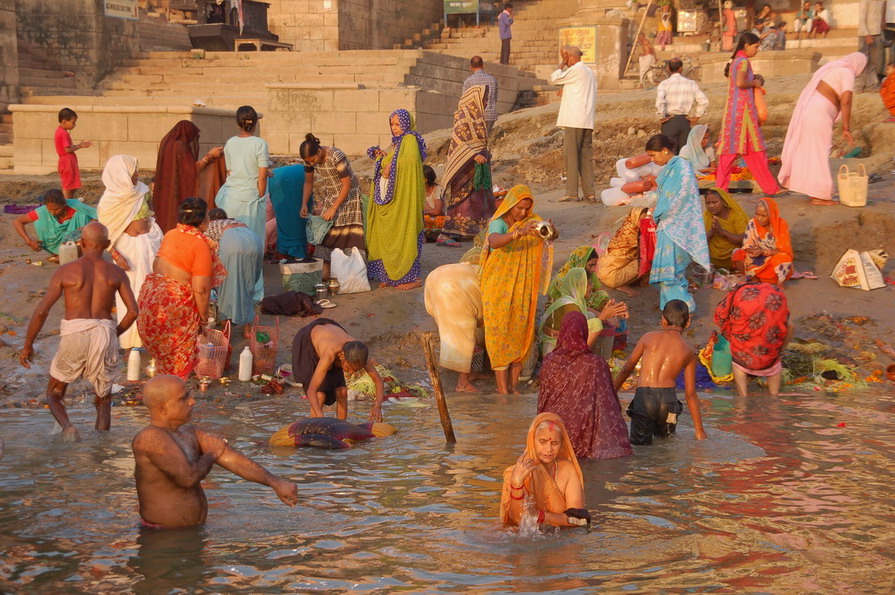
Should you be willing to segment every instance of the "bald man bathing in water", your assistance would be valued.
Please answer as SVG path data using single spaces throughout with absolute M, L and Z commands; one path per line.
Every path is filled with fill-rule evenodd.
M 118 337 L 132 325 L 138 315 L 138 307 L 125 272 L 118 266 L 103 259 L 103 253 L 109 245 L 108 231 L 104 225 L 94 221 L 83 227 L 81 243 L 83 257 L 60 267 L 52 277 L 47 294 L 34 311 L 19 358 L 21 365 L 29 369 L 33 354 L 33 342 L 44 324 L 53 305 L 64 295 L 65 310 L 60 329 L 60 343 L 50 368 L 50 378 L 47 390 L 47 400 L 51 413 L 62 428 L 65 440 L 77 440 L 78 432 L 69 419 L 63 401 L 68 384 L 82 376 L 93 385 L 96 394 L 95 403 L 97 414 L 95 429 L 109 431 L 111 418 L 111 394 L 112 380 L 118 359 Z M 112 315 L 116 292 L 120 294 L 128 312 L 116 327 Z
M 231 448 L 224 439 L 187 424 L 195 403 L 185 382 L 176 376 L 164 375 L 155 377 L 145 384 L 143 399 L 150 413 L 150 425 L 141 430 L 131 442 L 135 460 L 135 475 L 140 513 L 144 526 L 150 528 L 170 528 L 194 526 L 205 522 L 207 514 L 207 501 L 201 483 L 215 463 L 247 480 L 271 487 L 280 499 L 291 507 L 298 502 L 296 485 L 269 473 L 265 468 Z

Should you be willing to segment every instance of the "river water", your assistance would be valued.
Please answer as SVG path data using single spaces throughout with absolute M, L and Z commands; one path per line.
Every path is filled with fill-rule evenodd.
M 502 471 L 520 454 L 537 396 L 451 396 L 450 407 L 459 443 L 446 449 L 435 408 L 394 405 L 386 409 L 387 420 L 398 427 L 398 434 L 340 451 L 269 449 L 266 438 L 307 408 L 293 399 L 196 404 L 193 417 L 203 428 L 222 434 L 239 450 L 299 484 L 299 506 L 289 509 L 266 487 L 250 483 L 216 467 L 204 483 L 210 505 L 207 525 L 195 530 L 139 531 L 130 440 L 148 418 L 144 408 L 113 408 L 113 431 L 104 435 L 92 431 L 92 411 L 81 405 L 72 412 L 84 440 L 70 446 L 47 434 L 52 424 L 48 410 L 5 410 L 0 413 L 0 435 L 7 445 L 0 469 L 0 589 L 20 593 L 345 592 L 476 592 L 657 591 L 888 593 L 895 590 L 895 501 L 892 460 L 895 453 L 895 397 L 866 392 L 835 396 L 816 394 L 794 397 L 701 395 L 708 441 L 695 442 L 689 416 L 684 415 L 676 436 L 636 449 L 634 458 L 582 462 L 593 527 L 522 536 L 501 528 L 496 521 Z M 356 421 L 367 411 L 367 403 L 353 404 Z

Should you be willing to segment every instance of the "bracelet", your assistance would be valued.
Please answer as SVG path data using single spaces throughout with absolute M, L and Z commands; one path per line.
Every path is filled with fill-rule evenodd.
M 521 486 L 517 487 L 512 484 L 512 482 L 510 482 L 510 488 L 513 490 L 524 490 L 524 484 Z
M 510 497 L 512 500 L 524 500 L 524 496 L 516 497 L 512 495 L 512 493 L 511 492 Z
M 545 519 L 545 511 L 543 510 L 539 510 L 539 512 L 537 520 L 537 524 L 543 524 Z

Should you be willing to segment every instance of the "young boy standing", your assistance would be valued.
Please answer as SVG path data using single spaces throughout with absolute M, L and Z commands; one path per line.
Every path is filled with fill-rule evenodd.
M 59 158 L 57 168 L 60 175 L 64 199 L 70 199 L 74 197 L 75 191 L 81 188 L 80 173 L 76 151 L 83 148 L 88 148 L 93 144 L 89 141 L 83 141 L 78 144 L 74 145 L 69 132 L 74 129 L 77 123 L 78 115 L 69 108 L 64 108 L 58 113 L 59 126 L 56 131 L 54 139 L 56 152 Z
M 686 400 L 693 422 L 697 440 L 706 439 L 706 434 L 702 425 L 698 399 L 695 388 L 696 359 L 694 351 L 682 338 L 682 333 L 689 325 L 689 309 L 685 302 L 675 299 L 666 303 L 662 316 L 662 330 L 648 333 L 642 337 L 615 379 L 615 388 L 617 392 L 642 358 L 642 363 L 636 393 L 627 411 L 631 419 L 630 434 L 631 444 L 650 445 L 654 435 L 664 437 L 674 432 L 678 417 L 684 406 L 676 399 L 676 377 L 684 370 Z

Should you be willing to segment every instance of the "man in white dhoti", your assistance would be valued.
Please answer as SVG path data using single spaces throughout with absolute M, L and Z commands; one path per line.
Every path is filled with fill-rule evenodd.
M 83 228 L 81 243 L 83 255 L 80 259 L 60 267 L 51 279 L 47 294 L 34 311 L 19 358 L 22 365 L 28 369 L 33 356 L 34 340 L 44 324 L 51 308 L 61 296 L 65 296 L 65 314 L 61 322 L 59 347 L 50 367 L 50 378 L 47 390 L 47 402 L 66 439 L 77 440 L 78 432 L 69 419 L 63 401 L 68 384 L 82 376 L 93 385 L 96 395 L 95 404 L 97 412 L 95 428 L 99 430 L 109 430 L 111 419 L 111 389 L 114 369 L 118 361 L 118 337 L 132 325 L 138 315 L 138 306 L 126 274 L 121 268 L 103 259 L 103 253 L 110 244 L 107 227 L 94 221 Z M 111 316 L 117 293 L 127 310 L 116 327 Z

